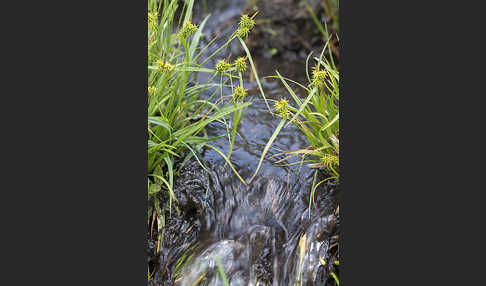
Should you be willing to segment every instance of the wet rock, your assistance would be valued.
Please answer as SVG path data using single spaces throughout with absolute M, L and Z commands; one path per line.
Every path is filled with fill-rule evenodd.
M 320 259 L 333 259 L 328 252 L 334 230 L 334 226 L 337 221 L 334 212 L 337 200 L 328 189 L 332 184 L 322 184 L 316 195 L 316 207 L 312 209 L 309 217 L 308 199 L 311 181 L 293 178 L 286 182 L 269 172 L 264 172 L 256 178 L 251 185 L 243 185 L 229 168 L 223 165 L 208 165 L 211 174 L 205 179 L 204 173 L 198 165 L 189 164 L 178 178 L 175 190 L 177 197 L 184 201 L 181 216 L 173 216 L 166 227 L 166 232 L 160 254 L 160 268 L 155 278 L 162 285 L 173 285 L 173 282 L 160 282 L 164 281 L 177 281 L 174 285 L 192 285 L 197 282 L 201 285 L 223 285 L 215 259 L 220 259 L 231 285 L 257 285 L 257 283 L 284 285 L 289 285 L 296 281 L 302 281 L 304 285 L 310 285 L 330 273 L 328 268 L 322 269 Z M 305 256 L 301 259 L 300 255 L 301 237 L 305 234 Z

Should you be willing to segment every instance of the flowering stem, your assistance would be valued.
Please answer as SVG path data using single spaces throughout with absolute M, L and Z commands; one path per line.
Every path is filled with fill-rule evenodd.
M 234 105 L 235 109 L 234 113 L 233 124 L 232 136 L 231 140 L 230 147 L 228 154 L 228 160 L 230 160 L 230 158 L 233 148 L 236 135 L 236 132 L 238 120 L 238 115 L 237 104 L 235 100 Z
M 224 105 L 223 90 L 223 75 L 221 72 L 220 81 L 220 92 L 221 100 L 221 104 Z M 226 127 L 226 129 L 228 136 L 228 140 L 230 143 L 231 139 L 229 133 L 229 131 L 228 126 L 224 117 L 222 119 Z
M 240 86 L 243 86 L 243 81 L 241 72 L 238 72 L 239 76 Z
M 229 161 L 232 152 L 236 135 L 236 132 L 239 121 L 238 111 L 237 107 L 237 103 L 238 102 L 234 101 L 234 105 L 235 109 L 234 113 L 233 124 L 232 137 L 229 152 L 227 157 Z M 241 72 L 238 72 L 240 84 L 241 87 L 243 87 L 243 81 Z
M 189 51 L 186 39 L 185 37 L 182 41 L 183 46 L 185 51 L 185 65 L 184 65 L 186 68 L 190 66 L 190 58 Z M 182 80 L 183 86 L 186 86 L 187 81 L 189 76 L 189 72 L 184 70 Z M 179 98 L 177 102 L 177 106 L 181 106 L 184 91 L 185 90 L 181 89 L 180 90 Z

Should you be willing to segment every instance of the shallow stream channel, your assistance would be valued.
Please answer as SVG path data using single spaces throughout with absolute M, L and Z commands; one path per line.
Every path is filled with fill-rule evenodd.
M 199 150 L 198 158 L 206 165 L 208 171 L 204 170 L 196 160 L 188 161 L 174 182 L 174 192 L 179 202 L 180 215 L 173 210 L 166 213 L 166 223 L 159 253 L 155 253 L 157 241 L 149 239 L 149 263 L 154 270 L 148 285 L 225 285 L 221 275 L 221 265 L 229 285 L 338 285 L 333 276 L 339 277 L 339 207 L 339 185 L 332 179 L 318 186 L 312 202 L 311 191 L 314 183 L 326 178 L 326 172 L 307 167 L 300 157 L 294 157 L 276 164 L 286 155 L 276 155 L 282 152 L 306 148 L 308 144 L 304 135 L 292 124 L 281 131 L 267 154 L 258 174 L 250 184 L 246 185 L 239 180 L 220 154 L 209 148 Z M 263 149 L 281 120 L 269 112 L 254 79 L 250 79 L 247 71 L 244 86 L 248 89 L 248 97 L 252 104 L 245 109 L 237 130 L 237 134 L 230 160 L 243 179 L 248 180 L 256 170 Z M 292 102 L 288 92 L 277 78 L 263 78 L 278 71 L 284 76 L 306 84 L 305 61 L 308 52 L 289 51 L 279 47 L 278 55 L 268 51 L 251 51 L 267 99 L 287 98 Z M 207 1 L 207 8 L 195 4 L 193 22 L 199 24 L 207 15 L 204 11 L 210 11 L 211 15 L 204 29 L 205 41 L 209 41 L 218 33 L 222 44 L 234 30 L 242 13 L 251 13 L 245 0 L 233 0 L 221 1 Z M 231 46 L 205 64 L 213 68 L 217 60 L 231 55 L 232 59 L 245 54 L 235 40 Z M 214 121 L 206 128 L 207 136 L 220 136 L 227 133 L 226 125 Z M 228 155 L 230 144 L 227 136 L 209 143 Z M 223 88 L 223 94 L 231 94 L 231 88 Z M 199 77 L 205 82 L 207 75 L 200 73 Z M 265 18 L 265 11 L 261 11 L 258 17 Z

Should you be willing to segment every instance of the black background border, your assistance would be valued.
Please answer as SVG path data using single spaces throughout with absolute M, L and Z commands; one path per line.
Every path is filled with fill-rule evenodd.
M 62 285 L 108 284 L 113 285 L 145 285 L 147 281 L 146 234 L 146 89 L 146 44 L 147 14 L 145 1 L 84 1 L 68 4 L 23 3 L 9 11 L 26 11 L 22 18 L 27 25 L 12 34 L 13 47 L 11 69 L 14 79 L 3 81 L 12 91 L 13 110 L 14 127 L 5 131 L 4 138 L 15 148 L 6 162 L 10 172 L 4 176 L 13 209 L 6 212 L 5 239 L 11 239 L 10 260 L 15 266 L 4 276 L 23 283 L 55 282 Z M 440 280 L 448 285 L 474 285 L 471 271 L 478 267 L 470 264 L 466 275 L 459 266 L 470 261 L 464 255 L 472 237 L 465 234 L 469 227 L 461 214 L 469 210 L 471 203 L 466 195 L 455 195 L 458 190 L 477 189 L 470 178 L 453 167 L 466 164 L 462 159 L 465 154 L 451 158 L 450 129 L 464 128 L 465 122 L 456 117 L 452 121 L 444 121 L 457 106 L 456 93 L 477 93 L 472 86 L 460 84 L 467 80 L 464 73 L 451 73 L 447 60 L 455 46 L 450 42 L 468 31 L 451 18 L 465 14 L 463 6 L 436 6 L 419 1 L 340 1 L 341 106 L 341 164 L 342 168 L 341 217 L 342 285 L 438 285 Z M 475 61 L 462 53 L 461 62 Z M 34 76 L 26 83 L 25 74 Z

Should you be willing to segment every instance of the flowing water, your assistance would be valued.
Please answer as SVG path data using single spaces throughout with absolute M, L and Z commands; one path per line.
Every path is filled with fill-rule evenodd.
M 204 172 L 197 162 L 189 162 L 176 181 L 174 189 L 182 210 L 182 216 L 173 216 L 167 226 L 159 260 L 160 270 L 156 275 L 159 285 L 172 285 L 175 277 L 175 285 L 223 285 L 217 262 L 219 258 L 230 285 L 334 285 L 329 275 L 337 254 L 336 247 L 339 219 L 336 213 L 338 186 L 330 181 L 320 185 L 314 196 L 314 203 L 310 204 L 312 183 L 323 179 L 322 171 L 318 174 L 304 164 L 299 164 L 300 158 L 292 158 L 284 163 L 298 163 L 291 166 L 280 166 L 274 163 L 285 156 L 271 157 L 283 151 L 300 149 L 308 146 L 306 139 L 296 127 L 290 125 L 282 130 L 267 154 L 259 173 L 250 185 L 245 185 L 240 181 L 218 153 L 211 149 L 200 150 L 200 157 L 210 172 Z M 250 178 L 256 168 L 263 149 L 280 120 L 269 113 L 255 82 L 245 78 L 244 84 L 249 90 L 251 105 L 247 108 L 238 126 L 238 134 L 230 161 L 246 181 Z M 246 1 L 208 1 L 208 8 L 218 17 L 210 18 L 205 30 L 209 40 L 214 32 L 221 33 L 222 43 L 234 29 Z M 270 69 L 278 68 L 280 72 L 292 77 L 299 68 L 291 62 L 279 62 L 269 67 L 267 58 L 255 57 L 260 77 L 275 73 Z M 289 97 L 277 79 L 266 79 L 262 81 L 267 98 Z M 226 133 L 226 127 L 220 123 L 212 123 L 207 127 L 208 136 L 218 136 Z M 210 143 L 228 155 L 230 143 L 227 136 Z M 213 61 L 209 61 L 208 65 L 214 65 L 216 60 L 232 53 L 238 55 L 238 50 L 233 46 Z M 297 80 L 305 83 L 305 70 Z M 224 88 L 223 95 L 231 95 L 231 89 Z M 298 64 L 305 67 L 305 61 Z M 202 14 L 196 10 L 195 15 Z

